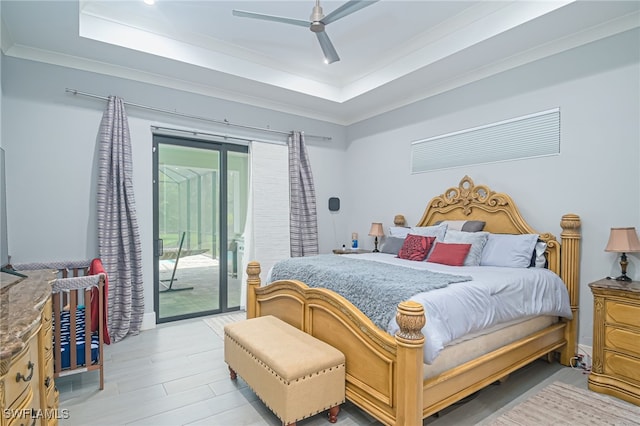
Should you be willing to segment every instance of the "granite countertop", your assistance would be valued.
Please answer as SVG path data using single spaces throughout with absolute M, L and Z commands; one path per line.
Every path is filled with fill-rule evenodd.
M 51 281 L 56 278 L 55 271 L 51 270 L 36 270 L 22 272 L 28 277 L 20 278 L 1 272 L 0 280 L 2 284 L 0 291 L 0 361 L 9 358 L 22 350 L 26 341 L 40 325 L 42 307 L 51 294 Z

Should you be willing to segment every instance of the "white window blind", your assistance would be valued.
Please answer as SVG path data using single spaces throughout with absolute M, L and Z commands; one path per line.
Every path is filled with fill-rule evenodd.
M 560 112 L 557 108 L 549 110 L 499 122 L 425 139 L 412 142 L 411 153 L 411 163 L 412 173 L 417 173 L 462 166 L 552 155 L 557 155 L 560 151 Z

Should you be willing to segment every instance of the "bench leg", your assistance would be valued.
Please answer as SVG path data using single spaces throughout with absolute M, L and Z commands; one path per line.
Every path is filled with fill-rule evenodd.
M 338 405 L 330 408 L 328 412 L 328 419 L 330 423 L 335 423 L 337 422 L 337 418 L 340 411 L 340 406 Z M 291 423 L 285 425 L 283 422 L 283 426 L 296 426 L 296 422 Z
M 337 418 L 340 411 L 340 406 L 338 405 L 335 406 L 330 408 L 329 412 L 328 413 L 328 419 L 330 423 L 335 423 L 337 422 Z
M 230 374 L 230 379 L 232 380 L 236 380 L 237 378 L 237 374 L 230 366 L 228 367 Z

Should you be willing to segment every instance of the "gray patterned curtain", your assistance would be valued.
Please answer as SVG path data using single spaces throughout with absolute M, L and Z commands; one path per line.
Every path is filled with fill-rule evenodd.
M 108 297 L 108 329 L 113 342 L 117 342 L 130 334 L 138 334 L 143 320 L 144 308 L 141 250 L 132 181 L 132 168 L 130 134 L 123 99 L 110 95 L 101 123 L 99 137 L 99 164 L 97 193 L 98 205 L 98 234 L 99 254 L 109 280 Z
M 315 191 L 311 167 L 304 140 L 304 134 L 299 131 L 293 131 L 288 140 L 289 156 L 290 213 L 290 223 L 291 257 L 297 257 L 317 255 L 319 251 L 318 246 L 317 212 Z

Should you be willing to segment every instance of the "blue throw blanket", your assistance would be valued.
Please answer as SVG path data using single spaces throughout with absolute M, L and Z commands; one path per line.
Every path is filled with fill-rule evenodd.
M 472 277 L 447 274 L 358 259 L 331 254 L 287 259 L 276 263 L 271 272 L 271 280 L 299 280 L 311 287 L 320 287 L 329 289 L 344 297 L 360 310 L 380 328 L 386 331 L 390 321 L 395 315 L 398 303 L 407 300 L 415 294 L 445 287 L 453 283 L 469 281 Z

